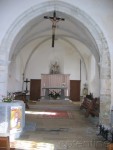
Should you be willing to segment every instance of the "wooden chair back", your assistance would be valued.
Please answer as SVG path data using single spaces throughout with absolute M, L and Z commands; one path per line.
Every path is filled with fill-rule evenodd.
M 9 136 L 5 136 L 7 137 L 0 137 L 0 150 L 15 150 L 15 148 L 10 148 Z
M 0 150 L 10 150 L 10 148 L 9 137 L 8 136 L 6 137 L 0 137 Z

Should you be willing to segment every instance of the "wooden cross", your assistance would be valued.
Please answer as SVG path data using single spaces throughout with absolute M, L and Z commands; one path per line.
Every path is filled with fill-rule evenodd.
M 25 81 L 24 81 L 26 84 L 26 88 L 25 92 L 28 93 L 28 86 L 27 88 L 28 84 L 27 86 L 28 82 L 31 82 L 29 81 L 28 81 L 27 77 Z
M 44 16 L 45 19 L 50 19 L 52 22 L 52 47 L 54 47 L 55 33 L 56 23 L 60 21 L 64 21 L 66 19 L 62 18 L 56 17 L 56 12 L 54 11 L 53 13 L 53 17 L 48 16 Z

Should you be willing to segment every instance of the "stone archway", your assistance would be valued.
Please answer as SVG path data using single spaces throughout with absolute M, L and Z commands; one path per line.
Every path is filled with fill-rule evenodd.
M 7 80 L 8 62 L 8 58 L 9 54 L 11 51 L 11 47 L 14 40 L 16 36 L 24 25 L 25 25 L 31 20 L 37 16 L 38 16 L 46 11 L 45 10 L 49 11 L 53 11 L 55 6 L 56 11 L 60 11 L 73 17 L 74 18 L 78 19 L 89 31 L 95 40 L 96 43 L 99 51 L 100 57 L 100 102 L 101 100 L 100 109 L 100 123 L 104 124 L 105 126 L 109 126 L 110 124 L 110 115 L 111 95 L 111 88 L 110 81 L 111 77 L 110 62 L 110 56 L 109 51 L 106 40 L 102 32 L 98 26 L 86 13 L 75 7 L 67 3 L 66 3 L 59 1 L 50 1 L 48 2 L 42 3 L 37 5 L 37 6 L 31 8 L 27 11 L 23 13 L 20 17 L 16 19 L 12 26 L 10 27 L 3 40 L 0 49 L 0 65 L 1 65 L 3 69 L 0 72 L 4 80 L 4 82 L 0 82 L 0 94 L 6 94 L 7 90 Z

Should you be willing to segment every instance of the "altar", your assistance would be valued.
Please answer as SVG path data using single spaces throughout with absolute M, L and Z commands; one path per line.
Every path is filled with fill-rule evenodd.
M 69 76 L 71 75 L 67 74 L 42 74 L 41 77 L 41 98 L 46 99 L 50 99 L 51 93 L 54 97 L 54 94 L 59 94 L 59 96 L 60 94 L 59 99 L 62 99 L 69 98 L 70 94 L 70 81 Z
M 57 94 L 57 92 L 59 96 L 58 97 L 59 99 L 65 99 L 66 98 L 65 95 L 65 90 L 67 90 L 67 87 L 46 87 L 41 89 L 45 90 L 44 91 L 44 99 L 50 99 L 51 97 L 51 93 L 53 93 L 53 95 Z M 56 98 L 57 98 L 57 97 L 56 97 Z

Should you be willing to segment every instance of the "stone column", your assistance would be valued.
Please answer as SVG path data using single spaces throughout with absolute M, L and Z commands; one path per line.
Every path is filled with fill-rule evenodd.
M 108 128 L 111 126 L 111 120 L 110 116 L 111 110 L 110 112 L 111 100 L 111 96 L 109 92 L 110 92 L 110 85 L 111 87 L 110 83 L 111 85 L 110 79 L 101 79 L 101 84 L 102 88 L 100 92 L 100 117 L 99 115 L 100 124 L 104 125 L 107 129 Z
M 7 74 L 8 66 L 8 65 L 6 57 L 7 56 L 4 52 L 0 52 L 0 101 L 2 101 L 3 97 L 1 96 L 6 96 L 7 94 L 7 76 L 8 72 Z
M 111 78 L 110 74 L 111 74 L 110 72 L 109 55 L 108 51 L 104 51 L 102 57 L 101 68 L 100 72 L 101 70 L 100 74 L 101 72 L 100 76 L 101 74 L 100 79 L 100 89 L 101 87 L 100 92 L 100 113 L 99 118 L 100 124 L 104 125 L 104 127 L 109 128 L 111 127 Z

